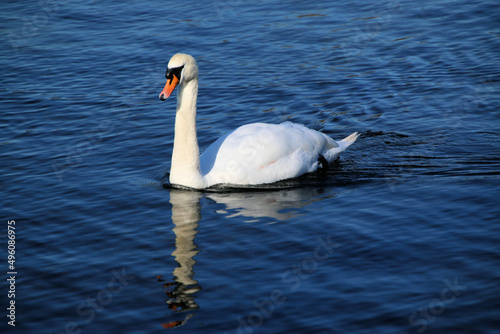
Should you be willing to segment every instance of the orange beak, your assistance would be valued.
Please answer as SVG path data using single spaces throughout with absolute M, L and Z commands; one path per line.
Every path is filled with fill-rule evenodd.
M 179 80 L 175 75 L 171 78 L 173 79 L 167 79 L 166 85 L 165 86 L 161 92 L 159 96 L 160 100 L 164 101 L 165 100 L 170 96 L 179 82 Z

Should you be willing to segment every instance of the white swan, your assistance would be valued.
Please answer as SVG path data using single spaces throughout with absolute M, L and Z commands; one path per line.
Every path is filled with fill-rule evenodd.
M 286 179 L 297 177 L 306 173 L 316 171 L 320 164 L 325 165 L 333 161 L 349 146 L 355 142 L 359 134 L 356 132 L 338 142 L 323 133 L 289 122 L 278 124 L 255 123 L 242 126 L 220 138 L 208 147 L 200 157 L 196 129 L 196 108 L 198 88 L 198 66 L 193 56 L 178 53 L 170 59 L 166 73 L 167 82 L 159 96 L 162 101 L 167 99 L 178 85 L 174 143 L 169 182 L 174 186 L 202 189 L 218 184 L 243 185 L 254 185 L 267 184 Z

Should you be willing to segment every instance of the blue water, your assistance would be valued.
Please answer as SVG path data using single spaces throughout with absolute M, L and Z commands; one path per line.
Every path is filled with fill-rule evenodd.
M 497 1 L 328 1 L 218 0 L 206 2 L 190 1 L 55 1 L 3 2 L 0 6 L 1 48 L 0 65 L 1 129 L 0 133 L 2 248 L 2 278 L 7 276 L 7 220 L 16 220 L 16 327 L 8 325 L 7 311 L 1 312 L 1 333 L 498 333 L 500 304 L 500 119 L 500 9 Z M 194 55 L 200 67 L 198 131 L 201 150 L 226 132 L 246 123 L 294 121 L 324 132 L 339 140 L 357 130 L 363 135 L 328 170 L 287 182 L 274 189 L 212 193 L 181 191 L 163 187 L 170 165 L 174 130 L 175 96 L 164 102 L 158 100 L 168 59 L 178 51 Z M 1 293 L 3 311 L 9 302 L 5 282 Z

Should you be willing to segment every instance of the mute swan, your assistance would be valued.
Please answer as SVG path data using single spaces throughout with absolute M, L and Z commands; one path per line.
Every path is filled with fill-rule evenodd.
M 261 185 L 296 177 L 306 173 L 316 171 L 320 165 L 324 166 L 337 158 L 339 154 L 356 141 L 359 134 L 356 132 L 340 141 L 336 141 L 324 134 L 301 125 L 288 122 L 277 124 L 256 123 L 244 125 L 218 139 L 205 150 L 200 157 L 196 128 L 196 110 L 198 87 L 198 67 L 194 57 L 179 53 L 174 55 L 169 61 L 166 73 L 167 82 L 159 97 L 162 101 L 167 99 L 178 85 L 174 143 L 170 174 L 170 183 L 174 186 L 202 189 L 218 184 L 243 185 Z

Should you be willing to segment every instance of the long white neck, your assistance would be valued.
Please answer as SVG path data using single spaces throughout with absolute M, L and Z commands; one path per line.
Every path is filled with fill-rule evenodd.
M 177 107 L 175 125 L 175 133 L 170 175 L 170 184 L 179 185 L 195 188 L 203 188 L 203 181 L 200 170 L 199 148 L 198 146 L 196 126 L 196 108 L 198 88 L 198 79 L 196 78 L 178 86 L 177 99 Z

